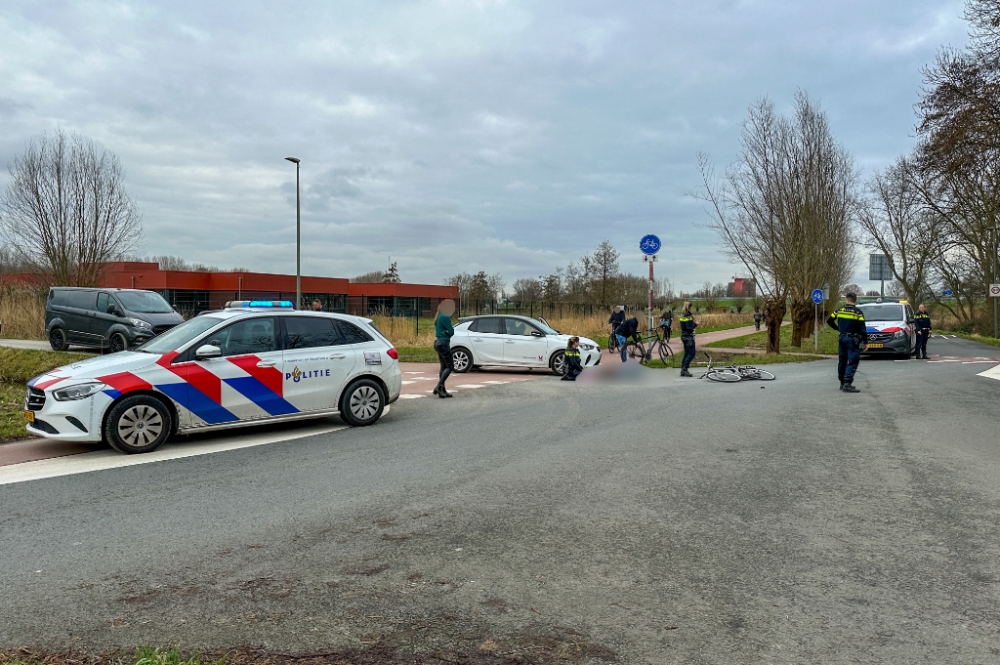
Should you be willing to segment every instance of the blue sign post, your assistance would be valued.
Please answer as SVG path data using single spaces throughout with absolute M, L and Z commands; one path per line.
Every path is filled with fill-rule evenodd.
M 648 312 L 648 322 L 649 330 L 653 330 L 653 316 L 654 294 L 655 285 L 654 278 L 654 266 L 655 255 L 660 251 L 662 244 L 658 236 L 651 234 L 646 234 L 640 241 L 640 249 L 649 265 L 649 289 Z M 649 352 L 651 353 L 651 345 Z
M 640 249 L 644 255 L 654 255 L 658 253 L 662 246 L 660 239 L 656 235 L 648 234 L 643 237 L 640 242 Z
M 823 289 L 816 288 L 811 293 L 811 298 L 814 304 L 814 350 L 818 352 L 819 320 L 819 307 L 824 301 L 824 293 Z

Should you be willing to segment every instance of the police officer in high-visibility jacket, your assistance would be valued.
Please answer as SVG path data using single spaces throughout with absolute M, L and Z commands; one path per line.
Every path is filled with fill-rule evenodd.
M 918 359 L 922 358 L 927 360 L 927 342 L 931 332 L 931 319 L 927 312 L 924 304 L 920 304 L 916 314 L 914 323 L 916 335 L 915 347 L 915 358 Z
M 839 362 L 838 367 L 838 375 L 840 382 L 840 389 L 845 392 L 856 393 L 861 391 L 852 384 L 860 359 L 861 352 L 867 344 L 867 332 L 863 313 L 856 307 L 857 297 L 855 293 L 846 293 L 845 298 L 845 306 L 833 313 L 827 320 L 827 324 L 839 332 L 838 345 Z
M 695 333 L 698 323 L 695 321 L 691 312 L 691 306 L 690 302 L 684 302 L 683 310 L 678 318 L 680 326 L 681 339 L 684 351 L 682 359 L 681 371 L 680 376 L 685 377 L 693 377 L 689 370 L 690 363 L 694 360 L 696 354 L 695 339 Z

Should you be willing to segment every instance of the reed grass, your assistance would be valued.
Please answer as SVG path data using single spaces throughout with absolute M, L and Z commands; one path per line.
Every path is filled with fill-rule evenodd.
M 20 286 L 2 286 L 0 290 L 0 337 L 19 339 L 45 339 L 45 290 Z

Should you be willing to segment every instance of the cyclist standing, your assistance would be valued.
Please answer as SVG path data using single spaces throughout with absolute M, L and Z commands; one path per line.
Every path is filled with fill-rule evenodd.
M 665 338 L 666 340 L 670 340 L 673 318 L 672 308 L 665 308 L 661 313 L 659 321 L 660 327 L 664 332 Z
M 693 377 L 689 371 L 689 367 L 696 354 L 695 339 L 695 330 L 698 324 L 694 319 L 691 310 L 691 305 L 689 301 L 685 301 L 682 313 L 678 318 L 680 325 L 681 338 L 684 350 L 680 377 Z

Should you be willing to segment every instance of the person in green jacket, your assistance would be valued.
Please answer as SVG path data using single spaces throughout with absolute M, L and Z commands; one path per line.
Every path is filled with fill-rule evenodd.
M 456 308 L 454 300 L 446 299 L 439 304 L 437 316 L 435 322 L 435 339 L 434 348 L 438 355 L 440 367 L 439 383 L 432 393 L 442 398 L 448 398 L 454 396 L 446 391 L 445 382 L 454 369 L 450 345 L 450 340 L 454 333 L 454 329 L 451 320 Z

